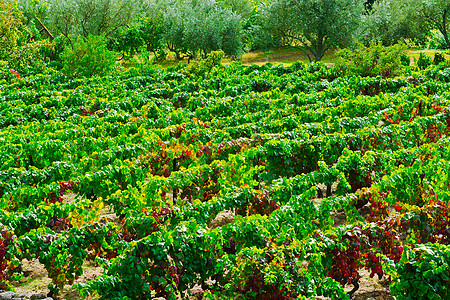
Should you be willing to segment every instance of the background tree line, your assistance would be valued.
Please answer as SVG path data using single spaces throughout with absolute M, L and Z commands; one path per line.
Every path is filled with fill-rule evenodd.
M 38 58 L 55 61 L 71 58 L 72 63 L 81 63 L 89 51 L 98 51 L 97 56 L 105 58 L 105 64 L 122 56 L 132 56 L 140 51 L 154 52 L 156 59 L 164 59 L 170 50 L 177 59 L 205 58 L 212 51 L 222 50 L 228 57 L 239 58 L 245 51 L 286 46 L 300 48 L 311 60 L 320 61 L 328 50 L 350 47 L 358 42 L 367 45 L 376 40 L 387 46 L 405 41 L 410 41 L 436 48 L 449 49 L 450 0 L 230 0 L 25 0 L 0 0 L 0 61 L 18 69 L 23 69 L 29 66 L 39 67 Z M 73 68 L 68 73 L 77 73 Z

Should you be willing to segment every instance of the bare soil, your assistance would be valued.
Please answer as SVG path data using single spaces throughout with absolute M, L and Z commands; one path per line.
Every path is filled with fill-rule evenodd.
M 30 295 L 41 293 L 49 293 L 48 285 L 51 283 L 51 279 L 47 275 L 47 271 L 44 266 L 36 258 L 31 261 L 25 260 L 23 262 L 23 267 L 24 277 L 17 282 L 13 282 L 13 286 L 18 294 L 24 293 Z M 103 268 L 95 266 L 87 261 L 83 266 L 83 275 L 74 281 L 74 284 L 81 283 L 85 283 L 101 275 L 103 271 Z M 73 300 L 80 299 L 79 292 L 67 284 L 61 294 L 60 299 Z

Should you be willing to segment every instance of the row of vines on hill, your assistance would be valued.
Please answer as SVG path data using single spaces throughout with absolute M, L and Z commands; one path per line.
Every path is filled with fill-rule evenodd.
M 92 259 L 105 268 L 104 275 L 76 287 L 84 297 L 92 293 L 104 299 L 145 299 L 156 296 L 174 299 L 187 296 L 194 285 L 201 285 L 208 298 L 287 299 L 324 295 L 337 299 L 349 298 L 357 289 L 362 269 L 368 269 L 371 275 L 391 280 L 390 291 L 400 299 L 419 299 L 425 295 L 439 299 L 449 297 L 450 259 L 450 69 L 438 67 L 394 78 L 335 77 L 332 71 L 322 64 L 305 65 L 298 63 L 290 67 L 266 65 L 245 67 L 237 64 L 214 70 L 204 76 L 186 75 L 179 67 L 153 71 L 139 76 L 98 77 L 86 79 L 69 79 L 51 70 L 44 74 L 3 81 L 0 87 L 0 280 L 3 288 L 10 288 L 12 280 L 20 277 L 23 260 L 37 258 L 45 267 L 53 283 L 48 287 L 56 295 L 67 285 L 83 274 L 83 263 Z M 234 222 L 218 227 L 211 226 L 211 221 L 224 209 L 235 213 Z M 118 221 L 109 221 L 101 216 L 106 207 L 118 216 Z M 347 220 L 342 224 L 334 224 L 335 216 L 344 210 Z M 76 194 L 76 202 L 64 201 L 69 193 Z

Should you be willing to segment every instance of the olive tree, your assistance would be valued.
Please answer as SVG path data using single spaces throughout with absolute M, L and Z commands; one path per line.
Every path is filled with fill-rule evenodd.
M 159 0 L 149 0 L 144 3 L 141 12 L 137 22 L 139 26 L 142 33 L 142 38 L 146 46 L 146 50 L 156 52 L 162 46 L 165 27 L 164 21 L 164 17 L 167 7 L 167 1 Z
M 450 49 L 450 41 L 449 37 L 450 25 L 450 0 L 406 0 L 406 4 L 407 3 L 413 17 L 410 21 L 417 22 L 423 22 L 430 29 L 434 29 L 439 31 L 443 35 L 448 49 Z
M 261 5 L 260 22 L 258 26 L 258 30 L 269 39 L 272 45 L 288 45 L 300 48 L 306 53 L 311 62 L 314 58 L 317 62 L 322 59 L 326 51 L 333 47 L 345 45 L 347 42 L 351 41 L 352 35 L 360 22 L 364 7 L 364 0 L 273 0 L 267 5 Z
M 381 41 L 385 46 L 394 44 L 400 41 L 407 39 L 424 40 L 428 31 L 423 22 L 418 21 L 414 15 L 416 10 L 412 10 L 408 3 L 403 0 L 382 0 L 384 1 L 375 2 L 367 14 L 363 15 L 361 26 L 359 26 L 358 33 L 358 39 L 367 45 L 374 39 Z
M 176 5 L 170 6 L 167 10 L 164 17 L 164 22 L 165 26 L 163 39 L 165 42 L 169 50 L 175 53 L 177 59 L 180 60 L 182 59 L 182 53 L 186 53 L 188 49 L 184 39 L 185 33 L 186 23 L 190 14 L 190 9 L 191 7 L 182 3 L 176 3 Z
M 200 53 L 204 58 L 209 52 L 221 49 L 228 55 L 236 57 L 242 53 L 243 49 L 241 33 L 241 17 L 230 9 L 221 7 L 214 0 L 198 0 L 196 1 L 177 1 L 172 5 L 168 6 L 165 15 L 165 22 L 164 39 L 167 44 L 168 48 L 176 54 L 177 59 L 181 59 L 183 53 L 193 57 Z
M 52 30 L 62 34 L 71 40 L 71 36 L 81 36 L 86 37 L 90 35 L 101 35 L 108 36 L 114 33 L 120 28 L 128 25 L 134 17 L 139 7 L 137 0 L 49 0 L 47 3 L 48 8 L 47 13 L 47 22 Z
M 217 1 L 219 5 L 220 6 L 224 8 L 229 8 L 234 12 L 239 15 L 244 19 L 248 18 L 251 12 L 254 5 L 251 0 L 219 0 Z

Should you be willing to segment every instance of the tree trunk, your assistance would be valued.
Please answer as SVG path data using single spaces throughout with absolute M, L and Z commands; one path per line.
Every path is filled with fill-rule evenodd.
M 319 50 L 314 53 L 314 61 L 316 62 L 321 61 L 324 55 L 324 53 L 323 49 Z
M 180 53 L 173 44 L 172 47 L 169 42 L 167 42 L 167 46 L 170 51 L 174 52 L 177 60 L 182 60 L 181 54 Z
M 446 43 L 447 47 L 447 49 L 450 49 L 450 43 L 448 34 L 447 30 L 447 26 L 446 21 L 448 10 L 445 10 L 443 14 L 443 24 L 441 32 L 442 33 Z
M 326 197 L 328 198 L 332 196 L 332 185 L 330 184 L 328 185 L 327 186 L 326 193 Z
M 446 30 L 445 33 L 443 33 L 444 38 L 447 46 L 447 50 L 448 48 L 450 51 L 450 42 L 447 32 L 446 34 Z
M 182 58 L 180 52 L 176 49 L 173 50 L 173 51 L 175 54 L 177 60 L 182 60 Z
M 325 53 L 325 39 L 321 33 L 319 33 L 319 37 L 318 38 L 317 43 L 314 48 L 314 59 L 316 62 L 320 61 L 323 57 Z

